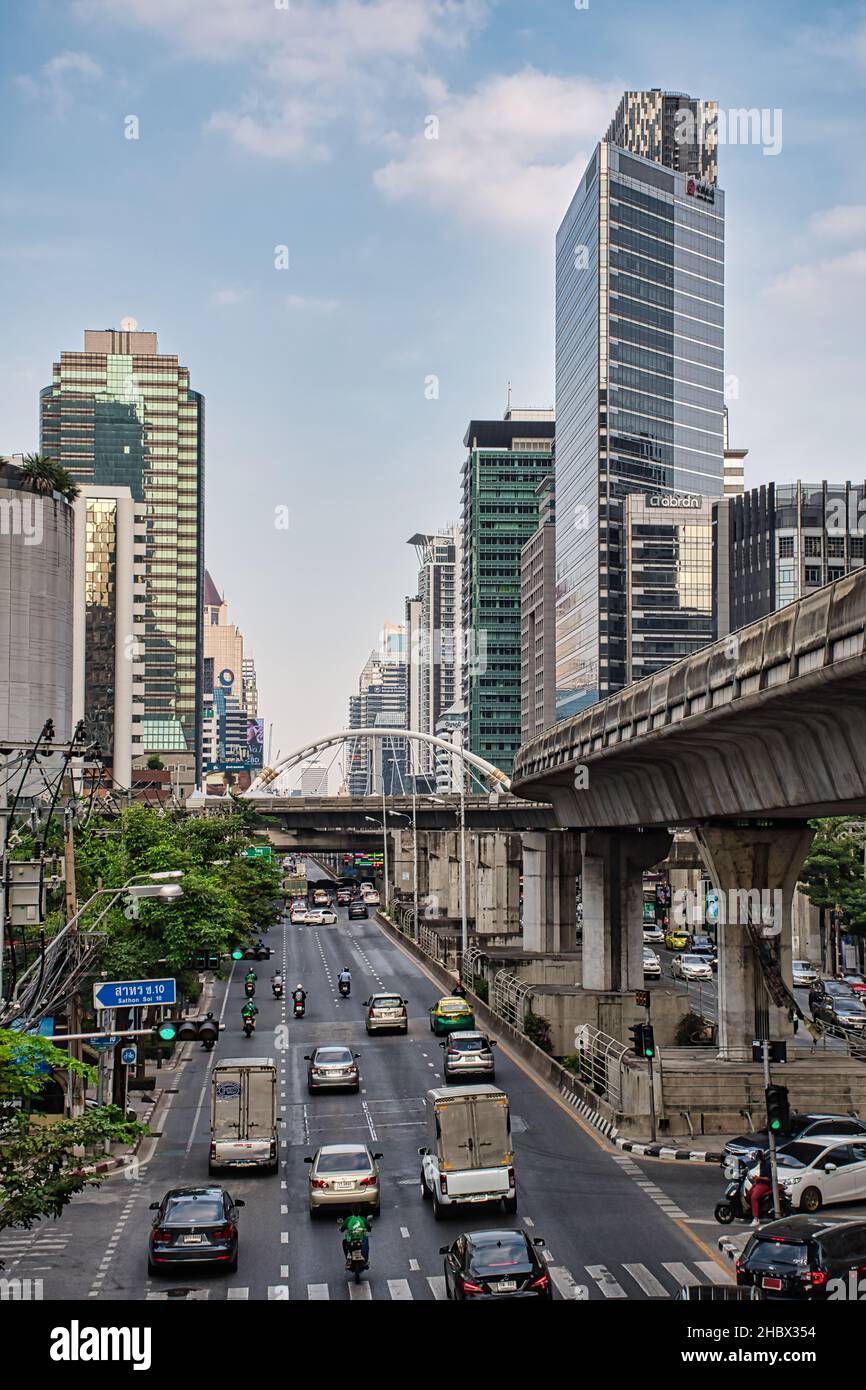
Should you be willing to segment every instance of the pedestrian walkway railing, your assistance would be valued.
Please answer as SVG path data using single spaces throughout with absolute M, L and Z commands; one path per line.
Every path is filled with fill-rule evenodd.
M 629 1049 L 620 1041 L 603 1032 L 590 1023 L 579 1025 L 575 1032 L 576 1052 L 579 1076 L 599 1096 L 607 1100 L 615 1110 L 621 1110 L 623 1097 L 623 1060 Z
M 509 970 L 501 969 L 494 975 L 490 993 L 491 1005 L 495 1012 L 523 1033 L 526 1014 L 528 1009 L 532 987 L 531 983 L 516 976 Z

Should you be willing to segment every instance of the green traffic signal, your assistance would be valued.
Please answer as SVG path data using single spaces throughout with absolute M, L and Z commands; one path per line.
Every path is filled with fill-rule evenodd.
M 244 951 L 236 947 L 232 952 L 232 960 L 240 960 L 244 958 Z
M 161 1040 L 168 1041 L 174 1041 L 177 1031 L 177 1022 L 171 1019 L 164 1019 L 158 1026 L 158 1034 Z

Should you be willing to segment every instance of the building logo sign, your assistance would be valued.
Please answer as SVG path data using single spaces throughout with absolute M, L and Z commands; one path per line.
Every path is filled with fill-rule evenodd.
M 677 494 L 657 493 L 646 496 L 646 506 L 657 509 L 680 508 L 699 510 L 702 504 L 703 498 L 696 494 Z
M 218 678 L 220 685 L 224 688 L 229 689 L 234 686 L 235 674 L 230 668 L 225 668 L 219 672 Z
M 713 204 L 715 199 L 715 190 L 713 185 L 698 181 L 693 178 L 688 178 L 686 186 L 686 190 L 689 196 L 695 196 L 708 203 Z

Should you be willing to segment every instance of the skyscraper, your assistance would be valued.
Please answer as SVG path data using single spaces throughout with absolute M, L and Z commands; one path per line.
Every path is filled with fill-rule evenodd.
M 723 494 L 724 355 L 723 350 L 724 195 L 716 183 L 715 104 L 657 91 L 625 94 L 604 140 L 596 147 L 556 236 L 556 461 L 557 717 L 564 717 L 623 687 L 628 678 L 627 554 L 625 500 L 629 493 L 684 493 L 715 497 Z
M 204 399 L 190 388 L 189 373 L 174 354 L 159 354 L 156 333 L 137 332 L 134 320 L 125 320 L 121 330 L 85 331 L 83 351 L 63 351 L 54 366 L 52 384 L 41 391 L 41 450 L 67 467 L 81 483 L 128 487 L 135 501 L 144 504 L 146 514 L 143 753 L 157 753 L 170 762 L 194 762 L 197 781 L 201 777 L 204 446 Z
M 544 477 L 536 490 L 539 501 L 539 526 L 521 551 L 521 740 L 525 741 L 555 722 L 555 500 L 554 475 L 552 471 Z
M 553 410 L 508 410 L 503 420 L 470 420 L 464 440 L 468 452 L 463 468 L 463 555 L 462 608 L 464 649 L 461 694 L 466 720 L 465 746 L 509 775 L 521 737 L 521 549 L 538 527 L 539 503 L 537 488 L 551 469 L 555 428 Z
M 460 695 L 460 671 L 462 651 L 460 600 L 460 527 L 450 526 L 435 534 L 416 534 L 407 542 L 415 547 L 418 563 L 417 600 L 407 600 L 407 613 L 410 625 L 407 644 L 409 669 L 409 727 L 433 736 L 440 716 Z M 411 751 L 411 765 L 414 773 L 429 778 L 435 775 L 434 751 L 428 744 L 415 744 Z
M 380 728 L 407 728 L 407 688 L 406 625 L 386 623 L 382 629 L 380 647 L 371 653 L 359 677 L 358 692 L 349 698 L 349 729 Z M 347 746 L 346 781 L 350 795 L 362 796 L 382 791 L 383 783 L 387 794 L 398 793 L 405 788 L 408 768 L 405 738 L 394 737 L 389 739 L 359 737 Z

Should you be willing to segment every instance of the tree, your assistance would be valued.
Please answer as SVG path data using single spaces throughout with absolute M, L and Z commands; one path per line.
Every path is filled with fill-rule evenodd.
M 158 754 L 154 753 L 149 756 L 146 762 L 146 768 L 150 770 L 164 770 L 164 764 Z
M 90 1079 L 95 1075 L 91 1067 L 72 1058 L 48 1038 L 20 1032 L 13 1029 L 0 1029 L 0 1114 L 12 1099 L 34 1096 L 42 1090 L 48 1074 L 45 1069 L 62 1070 Z
M 844 929 L 851 934 L 866 934 L 866 881 L 864 877 L 864 843 L 866 839 L 866 825 L 843 818 L 831 818 L 811 822 L 816 834 L 809 854 L 800 873 L 800 884 L 811 901 L 818 907 L 832 910 L 839 909 Z
M 49 456 L 38 454 L 28 454 L 24 458 L 19 472 L 26 480 L 33 491 L 45 495 L 58 492 L 69 502 L 75 501 L 80 492 L 80 487 L 67 469 Z

